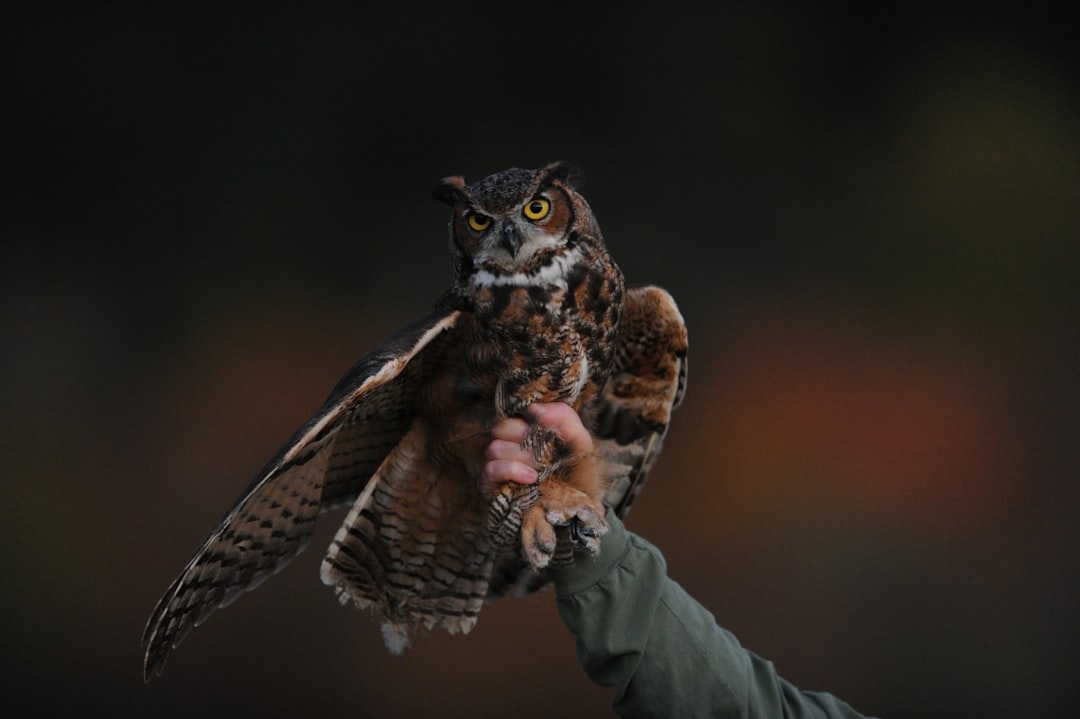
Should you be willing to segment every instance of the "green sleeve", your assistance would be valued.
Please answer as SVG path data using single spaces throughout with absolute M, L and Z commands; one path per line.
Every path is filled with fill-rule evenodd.
M 617 688 L 612 707 L 622 717 L 860 717 L 857 712 L 831 695 L 802 692 L 777 676 L 772 664 L 743 649 L 734 636 L 717 625 L 714 617 L 666 575 L 666 565 L 658 549 L 626 530 L 619 519 L 609 512 L 611 531 L 603 537 L 601 553 L 595 558 L 578 554 L 573 564 L 551 569 L 560 615 L 576 637 L 577 656 L 588 676 L 596 683 Z

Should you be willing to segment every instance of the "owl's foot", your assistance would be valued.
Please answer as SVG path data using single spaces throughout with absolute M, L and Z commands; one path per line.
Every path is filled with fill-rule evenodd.
M 549 565 L 556 556 L 560 542 L 555 528 L 565 528 L 572 549 L 585 549 L 595 556 L 600 550 L 600 537 L 609 530 L 602 504 L 581 491 L 556 480 L 550 480 L 542 487 L 539 500 L 526 512 L 521 525 L 521 535 L 524 552 L 533 569 L 539 570 Z

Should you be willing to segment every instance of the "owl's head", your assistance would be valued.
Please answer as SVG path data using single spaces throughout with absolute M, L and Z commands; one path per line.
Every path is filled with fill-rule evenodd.
M 514 168 L 502 171 L 467 185 L 461 176 L 444 178 L 433 190 L 433 197 L 453 207 L 450 229 L 451 249 L 460 283 L 477 269 L 496 274 L 511 274 L 536 270 L 577 241 L 599 245 L 602 241 L 590 208 L 578 191 L 585 180 L 580 170 L 567 162 L 556 162 L 536 170 Z

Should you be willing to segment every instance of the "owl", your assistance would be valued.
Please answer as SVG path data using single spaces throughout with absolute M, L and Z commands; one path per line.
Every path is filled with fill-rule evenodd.
M 658 455 L 673 409 L 680 403 L 685 388 L 687 339 L 685 324 L 670 294 L 656 286 L 625 287 L 622 273 L 608 254 L 594 215 L 580 192 L 582 174 L 561 161 L 536 170 L 508 169 L 467 185 L 460 176 L 443 179 L 433 196 L 452 207 L 449 239 L 455 279 L 428 315 L 378 345 L 344 375 L 319 411 L 298 430 L 241 495 L 157 604 L 143 634 L 145 679 L 159 675 L 171 650 L 212 612 L 262 583 L 305 547 L 320 513 L 343 507 L 349 510 L 323 561 L 320 578 L 345 602 L 375 611 L 388 649 L 400 653 L 417 630 L 440 626 L 453 633 L 469 631 L 485 602 L 510 594 L 524 595 L 543 586 L 549 564 L 572 561 L 578 551 L 596 553 L 608 528 L 606 511 L 625 515 Z M 540 467 L 537 484 L 491 487 L 480 481 L 492 425 L 512 416 L 531 422 L 524 444 Z M 529 417 L 534 402 L 566 402 L 577 411 L 594 438 L 595 457 L 577 457 L 556 435 Z

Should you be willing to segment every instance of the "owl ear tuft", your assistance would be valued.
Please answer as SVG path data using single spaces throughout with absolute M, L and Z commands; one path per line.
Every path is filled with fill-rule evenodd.
M 546 167 L 547 173 L 545 180 L 547 182 L 561 181 L 575 190 L 581 190 L 585 184 L 585 176 L 583 171 L 576 166 L 568 162 L 562 161 L 558 161 L 550 164 Z
M 460 176 L 453 176 L 442 179 L 432 190 L 432 197 L 437 200 L 451 206 L 455 205 L 458 201 L 464 199 L 464 192 L 465 184 L 464 179 Z

